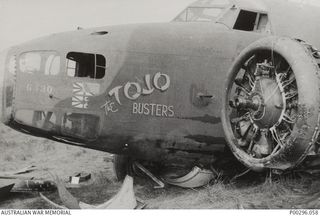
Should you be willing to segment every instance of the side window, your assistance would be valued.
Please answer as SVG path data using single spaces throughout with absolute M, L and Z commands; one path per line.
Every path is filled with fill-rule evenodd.
M 271 33 L 270 23 L 268 17 L 268 15 L 264 13 L 252 12 L 253 11 L 240 10 L 238 17 L 233 28 L 237 30 L 248 31 L 253 31 L 263 33 Z
M 71 52 L 67 54 L 67 62 L 66 66 L 67 71 L 67 75 L 71 77 L 86 77 L 94 79 L 101 79 L 105 76 L 106 66 L 106 61 L 104 56 L 99 54 L 82 53 L 78 52 Z
M 96 79 L 102 79 L 105 75 L 106 65 L 106 61 L 104 57 L 105 56 L 100 55 L 96 55 L 96 60 L 95 71 L 96 69 L 94 77 Z
M 76 75 L 77 67 L 77 62 L 70 59 L 67 59 L 67 75 L 73 77 Z
M 270 23 L 268 17 L 268 15 L 266 14 L 260 14 L 258 19 L 257 30 L 258 32 L 262 32 L 271 33 Z
M 60 56 L 58 56 L 54 54 L 49 54 L 47 60 L 46 58 L 45 67 L 45 75 L 55 75 L 59 74 L 60 70 Z
M 234 29 L 239 30 L 248 31 L 252 31 L 254 30 L 257 17 L 257 13 L 249 11 L 241 10 L 234 26 Z
M 21 55 L 19 61 L 19 67 L 21 72 L 26 73 L 31 73 L 39 72 L 41 68 L 41 57 L 40 53 L 36 52 L 29 52 Z
M 188 8 L 187 13 L 187 21 L 192 22 L 209 22 L 213 21 L 222 13 L 223 9 L 219 8 L 199 8 L 193 7 L 195 8 Z
M 218 16 L 223 12 L 223 8 L 217 7 L 190 7 L 185 10 L 173 20 L 176 22 L 210 22 L 215 21 Z
M 33 51 L 35 52 L 30 52 L 24 53 L 20 56 L 19 61 L 19 68 L 22 73 L 24 73 L 35 74 L 33 73 L 48 75 L 58 75 L 60 71 L 60 57 L 57 52 L 51 51 Z

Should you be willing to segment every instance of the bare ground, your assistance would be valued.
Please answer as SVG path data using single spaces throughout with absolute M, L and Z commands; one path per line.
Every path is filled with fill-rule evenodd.
M 164 189 L 153 189 L 154 183 L 146 178 L 136 177 L 134 186 L 136 196 L 144 200 L 147 204 L 147 208 L 154 209 L 237 209 L 241 208 L 250 209 L 256 208 L 260 209 L 320 208 L 320 178 L 303 174 L 269 178 L 262 174 L 250 174 L 238 180 L 230 182 L 219 178 L 206 187 L 195 189 L 184 189 L 167 185 Z M 46 139 L 29 137 L 21 134 L 1 125 L 0 130 L 1 135 L 0 146 L 0 172 L 16 170 L 35 164 L 41 170 L 28 174 L 39 178 L 52 179 L 46 170 L 55 173 L 62 179 L 66 179 L 76 172 L 86 171 L 92 174 L 92 179 L 80 188 L 69 189 L 73 195 L 82 201 L 91 204 L 99 204 L 104 202 L 114 195 L 122 184 L 116 181 L 112 168 L 112 158 L 110 154 L 57 143 Z M 12 193 L 0 202 L 0 209 L 15 208 L 21 209 L 40 208 L 53 208 L 40 198 L 38 193 Z M 45 195 L 54 201 L 60 203 L 57 193 L 46 192 Z M 0 180 L 0 187 L 14 181 Z

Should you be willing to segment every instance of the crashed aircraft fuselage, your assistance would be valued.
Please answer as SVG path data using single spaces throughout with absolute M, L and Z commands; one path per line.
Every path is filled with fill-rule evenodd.
M 93 35 L 97 30 L 84 30 L 55 36 L 24 46 L 18 46 L 7 55 L 17 59 L 16 77 L 12 76 L 12 86 L 6 76 L 6 104 L 13 104 L 7 108 L 6 118 L 13 118 L 15 127 L 28 127 L 23 130 L 33 130 L 35 134 L 50 136 L 59 140 L 114 153 L 130 152 L 130 154 L 150 160 L 166 159 L 167 153 L 197 155 L 200 160 L 203 153 L 211 154 L 215 149 L 223 147 L 225 142 L 220 120 L 221 100 L 226 71 L 237 54 L 250 43 L 262 36 L 245 32 L 235 32 L 227 30 L 223 26 L 208 24 L 173 23 L 169 24 L 136 25 L 108 28 L 108 35 Z M 67 76 L 73 71 L 71 60 L 90 61 L 92 73 L 102 71 L 99 78 Z M 28 71 L 28 65 L 21 71 L 22 61 L 33 63 L 39 60 L 38 71 Z M 53 65 L 49 70 L 45 63 L 52 59 Z M 238 43 L 239 36 L 248 39 Z M 197 33 L 206 31 L 203 35 Z M 11 98 L 8 91 L 12 91 Z M 40 58 L 35 60 L 30 58 Z
M 243 6 L 241 1 L 215 6 L 215 1 L 201 5 L 192 5 L 177 17 L 174 22 L 161 24 L 143 24 L 103 27 L 56 34 L 16 46 L 9 50 L 1 65 L 4 72 L 2 103 L 2 122 L 17 130 L 36 136 L 40 136 L 68 144 L 119 154 L 125 154 L 137 159 L 168 163 L 208 164 L 214 160 L 214 155 L 224 150 L 225 146 L 231 139 L 226 139 L 221 120 L 227 75 L 238 56 L 251 44 L 270 35 L 291 36 L 289 27 L 278 32 L 276 16 L 272 16 L 268 7 L 254 10 L 256 4 Z M 260 111 L 258 107 L 278 106 L 266 103 L 275 93 L 266 96 L 253 87 L 250 94 L 259 95 L 258 99 L 250 97 L 252 101 L 232 106 L 240 113 L 247 108 L 250 115 L 254 111 Z M 271 135 L 266 132 L 266 141 L 256 141 L 263 147 L 258 150 L 260 154 L 252 154 L 239 144 L 239 149 L 257 160 L 268 158 L 276 147 L 279 139 L 268 142 Z M 275 65 L 260 66 L 262 61 L 255 66 L 255 70 L 265 70 L 255 74 L 256 81 L 265 80 L 266 88 L 276 86 L 276 75 L 264 68 Z M 269 122 L 250 119 L 253 126 L 259 126 L 259 136 L 264 136 L 262 132 L 278 124 L 277 120 Z M 293 37 L 306 35 L 306 38 L 298 38 L 316 45 L 310 32 L 302 32 L 295 30 Z M 199 13 L 198 8 L 221 8 L 220 13 L 209 16 L 203 11 Z M 247 131 L 240 130 L 239 134 L 253 140 L 258 139 Z M 232 122 L 232 127 L 253 127 L 244 122 Z M 279 100 L 279 109 L 284 109 L 280 92 L 274 101 Z M 269 167 L 266 162 L 259 162 L 259 166 Z M 188 13 L 194 13 L 196 18 L 192 17 L 188 21 Z M 312 145 L 317 140 L 313 137 Z M 283 137 L 280 131 L 276 134 Z M 310 130 L 315 131 L 311 124 Z M 280 167 L 290 168 L 290 165 Z

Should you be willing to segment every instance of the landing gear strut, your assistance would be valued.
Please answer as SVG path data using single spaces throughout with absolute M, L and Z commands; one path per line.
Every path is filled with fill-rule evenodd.
M 115 174 L 118 181 L 121 181 L 125 179 L 126 175 L 130 173 L 129 169 L 133 168 L 132 167 L 132 163 L 129 157 L 124 155 L 114 155 L 113 158 L 113 169 Z

